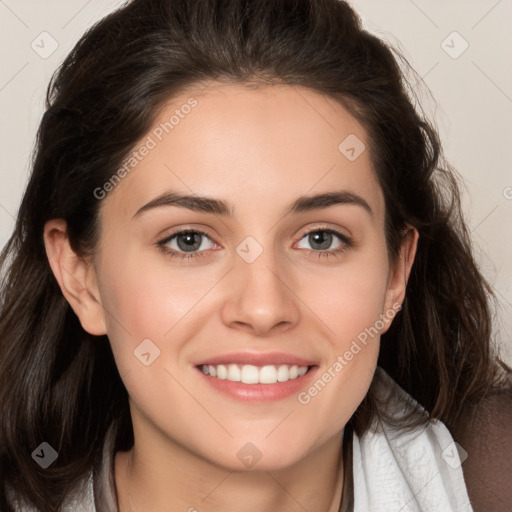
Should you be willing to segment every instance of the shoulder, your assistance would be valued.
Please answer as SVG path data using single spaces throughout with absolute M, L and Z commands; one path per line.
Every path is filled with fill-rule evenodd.
M 468 455 L 462 466 L 468 494 L 475 512 L 509 512 L 512 501 L 512 379 L 509 373 L 509 380 L 488 393 L 479 401 L 466 407 L 461 416 L 453 432 L 454 438 Z

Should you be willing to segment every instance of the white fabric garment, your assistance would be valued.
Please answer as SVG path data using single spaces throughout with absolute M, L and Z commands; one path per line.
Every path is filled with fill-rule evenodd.
M 442 422 L 432 422 L 426 427 L 417 428 L 408 432 L 391 428 L 380 416 L 374 419 L 370 429 L 359 438 L 354 432 L 352 442 L 353 494 L 354 512 L 473 512 L 464 481 L 459 453 L 451 435 Z M 114 432 L 111 428 L 105 441 L 101 468 L 98 473 L 91 472 L 81 487 L 67 502 L 63 512 L 118 512 L 114 478 Z M 372 385 L 387 402 L 385 409 L 398 419 L 413 409 L 418 410 L 417 403 L 381 369 L 377 368 L 375 379 Z M 21 512 L 38 512 L 31 508 L 24 506 L 17 509 Z
M 411 432 L 397 431 L 376 417 L 373 423 L 371 429 L 359 438 L 354 433 L 353 442 L 353 468 L 354 512 L 473 512 L 464 480 L 458 449 L 449 431 L 442 422 L 432 422 L 426 427 L 418 428 Z M 392 412 L 397 418 L 414 408 L 419 409 L 418 404 L 387 375 L 382 369 L 378 369 L 380 390 L 388 397 L 388 412 Z M 461 450 L 463 458 L 465 453 Z

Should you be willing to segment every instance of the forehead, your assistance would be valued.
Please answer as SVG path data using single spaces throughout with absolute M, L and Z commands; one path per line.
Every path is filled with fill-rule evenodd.
M 205 87 L 191 88 L 168 101 L 159 111 L 150 130 L 139 142 L 125 163 L 125 176 L 110 194 L 106 203 L 115 205 L 116 211 L 132 215 L 141 204 L 170 189 L 183 193 L 222 198 L 235 205 L 235 210 L 263 201 L 287 203 L 299 196 L 338 189 L 350 190 L 364 196 L 380 216 L 383 209 L 383 198 L 372 168 L 366 130 L 342 105 L 331 98 L 299 86 L 279 85 L 253 87 L 213 83 Z

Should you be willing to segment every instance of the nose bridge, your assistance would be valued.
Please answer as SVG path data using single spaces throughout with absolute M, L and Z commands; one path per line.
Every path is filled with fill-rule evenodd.
M 286 283 L 287 272 L 283 271 L 284 261 L 277 257 L 269 240 L 265 246 L 252 237 L 247 237 L 237 246 L 234 267 L 231 276 L 229 305 L 225 311 L 225 322 L 243 325 L 261 334 L 269 331 L 278 325 L 292 325 L 297 322 L 299 314 L 298 308 L 293 294 Z
M 285 273 L 279 270 L 280 265 L 277 263 L 277 259 L 273 252 L 272 248 L 268 248 L 252 262 L 248 262 L 241 257 L 235 265 L 235 270 L 238 279 L 244 282 L 245 286 L 242 287 L 242 291 L 250 292 L 254 297 L 259 296 L 261 291 L 266 292 L 261 294 L 263 298 L 267 297 L 269 299 L 275 300 L 280 297 L 285 298 L 283 278 Z

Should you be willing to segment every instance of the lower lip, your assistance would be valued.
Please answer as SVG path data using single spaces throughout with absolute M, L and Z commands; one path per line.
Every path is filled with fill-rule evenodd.
M 284 382 L 277 382 L 273 384 L 247 384 L 240 382 L 236 382 L 225 379 L 219 379 L 206 374 L 201 369 L 196 368 L 208 384 L 215 389 L 236 399 L 249 402 L 265 402 L 281 400 L 297 393 L 306 386 L 316 373 L 317 367 L 315 366 L 309 369 L 307 373 L 300 377 Z

